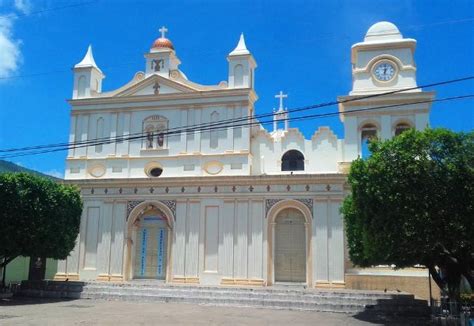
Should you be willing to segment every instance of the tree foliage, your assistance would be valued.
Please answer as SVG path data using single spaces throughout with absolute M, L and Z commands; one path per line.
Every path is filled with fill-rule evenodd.
M 369 146 L 372 155 L 366 159 L 358 159 L 352 163 L 349 178 L 352 193 L 344 201 L 342 209 L 344 216 L 351 260 L 357 265 L 364 266 L 383 264 L 393 264 L 400 268 L 421 264 L 429 268 L 437 285 L 443 288 L 447 285 L 451 297 L 456 296 L 462 274 L 474 289 L 474 132 L 466 133 L 457 133 L 443 129 L 428 129 L 422 132 L 413 130 L 407 131 L 391 140 L 383 141 L 374 140 Z
M 82 205 L 79 190 L 73 186 L 60 184 L 45 178 L 25 173 L 5 173 L 0 175 L 0 267 L 4 266 L 18 256 L 28 256 L 59 259 L 65 259 L 74 247 L 79 230 Z

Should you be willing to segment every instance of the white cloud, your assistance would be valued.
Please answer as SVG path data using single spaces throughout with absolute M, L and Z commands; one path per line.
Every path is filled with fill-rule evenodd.
M 20 48 L 21 40 L 15 39 L 12 33 L 13 23 L 16 18 L 15 15 L 6 15 L 0 16 L 0 78 L 8 77 L 14 74 L 19 68 L 20 64 L 22 60 L 22 56 Z
M 62 178 L 60 179 L 64 178 L 64 173 L 54 169 L 52 170 L 51 170 L 43 172 L 43 173 L 57 178 Z
M 15 8 L 22 13 L 26 15 L 28 15 L 31 11 L 32 6 L 30 0 L 15 0 L 14 3 Z
M 0 78 L 6 78 L 15 74 L 19 69 L 22 62 L 22 55 L 20 47 L 22 43 L 20 39 L 16 39 L 13 34 L 13 27 L 14 23 L 17 18 L 17 14 L 10 13 L 8 14 L 0 15 Z M 14 0 L 13 4 L 15 9 L 23 15 L 27 15 L 31 13 L 32 5 L 31 0 Z M 3 1 L 1 0 L 0 5 L 3 5 Z

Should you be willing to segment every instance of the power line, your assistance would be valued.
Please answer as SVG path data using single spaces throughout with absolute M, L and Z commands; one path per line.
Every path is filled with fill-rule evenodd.
M 352 110 L 348 112 L 332 112 L 320 114 L 315 114 L 291 118 L 282 119 L 282 121 L 314 119 L 321 118 L 325 118 L 342 114 L 350 114 L 356 112 L 361 112 L 377 110 L 425 103 L 444 102 L 453 100 L 468 99 L 474 98 L 474 94 L 469 94 L 465 95 L 462 95 L 431 100 L 414 101 L 406 103 L 358 109 Z M 9 158 L 50 153 L 72 149 L 101 145 L 105 145 L 117 142 L 118 140 L 109 139 L 105 141 L 99 141 L 90 144 L 74 145 L 67 146 L 63 148 L 59 148 L 47 150 L 40 150 L 17 154 L 13 154 L 0 156 L 0 158 Z M 194 130 L 199 132 L 224 129 L 230 128 L 235 129 L 243 126 L 262 125 L 273 123 L 272 119 L 261 122 L 258 121 L 240 124 L 240 125 L 213 127 L 202 128 Z M 130 141 L 143 139 L 148 136 L 142 133 L 140 136 L 126 137 L 120 139 Z M 163 133 L 164 136 L 168 136 L 180 133 L 183 131 L 175 131 L 173 132 L 167 132 Z
M 345 103 L 386 96 L 418 89 L 445 85 L 449 84 L 462 82 L 474 79 L 474 76 L 469 76 L 448 80 L 397 90 L 381 93 L 358 96 L 358 97 L 350 99 L 332 101 L 288 110 L 288 113 L 291 113 L 316 109 Z M 198 130 L 201 127 L 208 127 L 206 128 L 217 127 L 223 125 L 227 126 L 233 123 L 268 117 L 273 115 L 273 113 L 265 113 L 252 116 L 247 116 L 240 118 L 234 118 L 221 120 L 213 123 L 203 123 L 185 126 L 176 127 L 168 129 L 168 133 L 176 131 L 180 133 L 183 132 L 190 132 Z M 106 141 L 115 140 L 119 141 L 123 140 L 124 136 L 123 136 L 97 138 L 84 141 L 79 141 L 64 143 L 50 144 L 0 150 L 0 153 L 14 152 L 46 148 L 70 146 L 90 144 L 94 144 L 102 140 Z M 133 137 L 135 135 L 143 136 L 143 132 L 130 134 L 125 137 Z

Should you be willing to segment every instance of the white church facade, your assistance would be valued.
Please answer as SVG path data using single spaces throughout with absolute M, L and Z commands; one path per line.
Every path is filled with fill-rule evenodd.
M 116 90 L 102 92 L 102 82 L 105 76 L 95 62 L 90 46 L 83 60 L 74 67 L 74 84 L 71 105 L 70 142 L 85 142 L 68 151 L 65 178 L 80 187 L 84 203 L 80 231 L 75 248 L 67 259 L 59 262 L 56 279 L 116 281 L 129 281 L 135 279 L 160 279 L 170 283 L 189 283 L 209 285 L 250 285 L 269 286 L 280 282 L 302 284 L 311 287 L 349 287 L 348 274 L 357 275 L 348 258 L 340 206 L 347 192 L 347 173 L 351 162 L 362 154 L 364 141 L 373 136 L 388 139 L 408 128 L 423 129 L 429 124 L 430 103 L 420 103 L 434 98 L 434 94 L 416 89 L 415 40 L 403 37 L 394 24 L 381 22 L 370 27 L 363 42 L 352 45 L 351 54 L 353 87 L 349 94 L 338 98 L 340 119 L 344 126 L 344 138 L 340 139 L 327 127 L 319 127 L 308 140 L 297 128 L 289 128 L 290 111 L 284 107 L 285 93 L 278 94 L 279 106 L 273 113 L 273 129 L 270 133 L 258 121 L 254 110 L 258 97 L 254 89 L 256 62 L 241 36 L 237 46 L 227 57 L 229 72 L 226 80 L 210 87 L 194 83 L 179 69 L 180 61 L 171 41 L 165 37 L 166 28 L 145 55 L 145 72 L 137 72 L 130 82 Z M 369 96 L 404 89 L 407 91 L 381 96 Z M 381 106 L 389 107 L 375 110 L 364 110 Z M 94 143 L 98 138 L 112 141 Z

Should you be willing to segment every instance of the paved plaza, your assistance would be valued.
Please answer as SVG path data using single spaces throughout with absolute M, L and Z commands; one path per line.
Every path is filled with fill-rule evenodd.
M 360 315 L 353 316 L 348 314 L 261 309 L 206 306 L 200 305 L 160 303 L 149 303 L 110 301 L 80 300 L 62 301 L 23 299 L 16 299 L 12 301 L 0 301 L 0 325 L 33 325 L 37 326 L 46 325 L 50 326 L 57 325 L 65 326 L 70 325 L 209 325 L 284 325 L 288 326 L 301 325 L 322 325 L 327 326 L 338 325 L 410 325 L 406 322 L 368 319 Z

